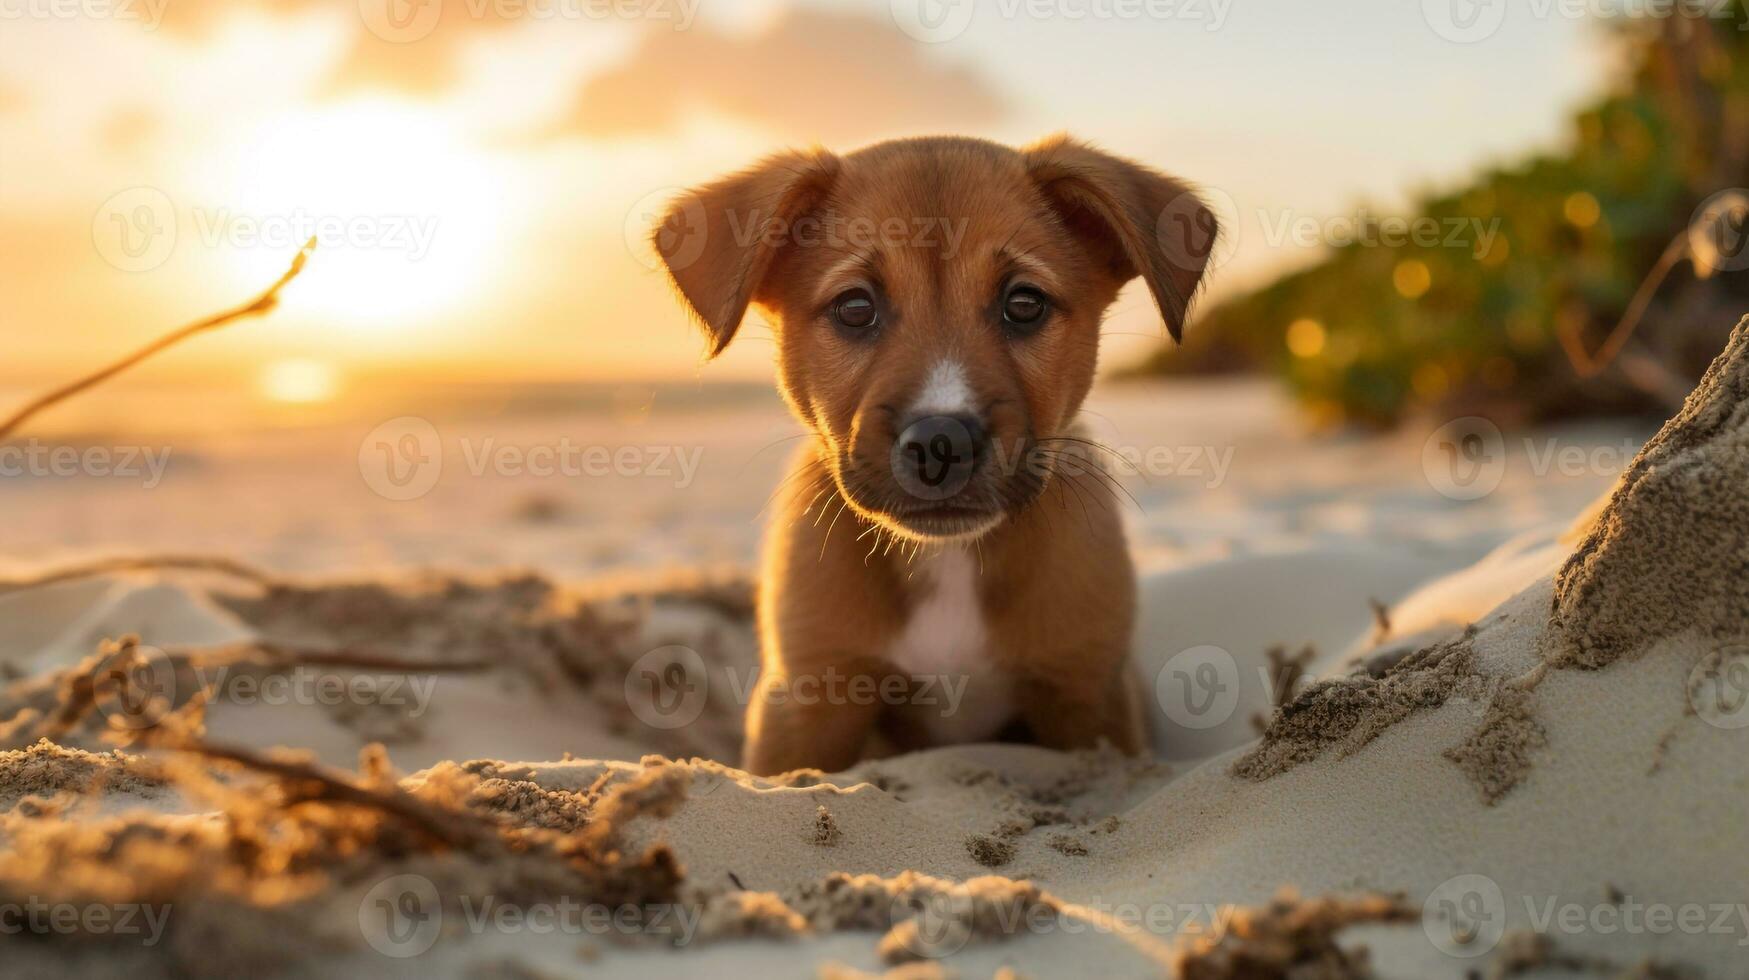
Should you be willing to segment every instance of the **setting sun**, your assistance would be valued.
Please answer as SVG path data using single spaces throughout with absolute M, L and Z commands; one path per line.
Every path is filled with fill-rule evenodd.
M 353 331 L 396 332 L 419 326 L 422 317 L 477 297 L 491 285 L 493 247 L 500 241 L 504 208 L 498 192 L 503 183 L 487 156 L 461 141 L 435 110 L 384 100 L 302 112 L 239 139 L 237 158 L 215 171 L 213 184 L 227 188 L 211 208 L 195 213 L 193 233 L 231 255 L 238 282 L 257 282 L 284 264 L 287 251 L 312 236 L 317 237 L 323 272 L 286 297 L 286 312 L 309 314 Z
M 339 391 L 340 381 L 337 371 L 330 365 L 319 361 L 299 358 L 276 361 L 270 364 L 262 371 L 257 387 L 262 396 L 271 401 L 290 404 L 306 404 L 324 402 L 333 398 Z

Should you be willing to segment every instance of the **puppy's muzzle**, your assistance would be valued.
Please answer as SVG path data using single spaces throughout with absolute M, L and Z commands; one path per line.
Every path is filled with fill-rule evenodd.
M 981 421 L 969 414 L 923 416 L 907 424 L 895 439 L 892 451 L 892 470 L 898 485 L 921 502 L 937 502 L 950 500 L 964 490 L 989 457 L 988 435 Z

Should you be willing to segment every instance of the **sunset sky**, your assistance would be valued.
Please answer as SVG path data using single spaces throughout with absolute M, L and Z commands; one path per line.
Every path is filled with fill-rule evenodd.
M 641 245 L 648 218 L 668 194 L 783 146 L 819 142 L 839 150 L 894 136 L 951 130 L 1019 144 L 1062 129 L 1183 176 L 1231 201 L 1237 252 L 1215 275 L 1215 290 L 1236 288 L 1307 257 L 1307 249 L 1270 240 L 1283 215 L 1319 219 L 1394 205 L 1483 165 L 1562 142 L 1564 113 L 1600 86 L 1607 59 L 1595 24 L 1514 6 L 1502 27 L 1477 43 L 1455 43 L 1429 25 L 1437 0 L 1178 0 L 978 0 L 965 21 L 953 0 L 805 3 L 666 0 L 0 0 L 0 313 L 6 325 L 0 384 L 39 385 L 128 349 L 184 321 L 246 298 L 282 271 L 303 235 L 326 230 L 324 245 L 275 315 L 187 345 L 149 367 L 150 378 L 235 378 L 271 399 L 321 399 L 378 374 L 498 380 L 754 379 L 770 372 L 769 330 L 750 328 L 721 360 L 700 368 L 700 344 Z M 1146 349 L 1162 333 L 1142 294 L 1130 291 L 1108 325 L 1107 365 Z

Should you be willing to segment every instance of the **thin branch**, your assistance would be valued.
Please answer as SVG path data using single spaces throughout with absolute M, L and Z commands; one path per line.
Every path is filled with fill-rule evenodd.
M 214 329 L 240 319 L 266 314 L 277 307 L 279 291 L 300 273 L 317 243 L 313 236 L 298 252 L 287 271 L 270 287 L 250 302 L 184 327 L 164 336 L 107 367 L 48 393 L 31 402 L 0 424 L 0 441 L 6 440 L 27 421 L 45 409 L 97 385 L 162 351 L 194 335 Z
M 221 662 L 233 662 L 244 659 L 264 659 L 270 663 L 394 673 L 475 673 L 489 670 L 499 665 L 487 660 L 439 661 L 411 659 L 367 650 L 314 648 L 257 640 L 251 640 L 222 646 L 181 648 L 185 653 L 215 658 Z
M 0 579 L 0 595 L 116 572 L 161 569 L 213 572 L 239 578 L 261 586 L 270 586 L 279 580 L 267 573 L 229 558 L 210 556 L 165 555 L 111 558 L 54 570 L 35 576 L 10 580 Z
M 1610 366 L 1639 325 L 1652 299 L 1671 271 L 1678 263 L 1689 256 L 1689 235 L 1685 231 L 1674 238 L 1637 289 L 1623 315 L 1595 355 L 1587 353 L 1576 320 L 1557 320 L 1557 337 L 1576 374 L 1582 379 L 1590 379 L 1600 374 Z M 1652 389 L 1651 394 L 1662 395 Z
M 463 850 L 475 850 L 498 839 L 496 826 L 469 812 L 436 807 L 397 787 L 382 789 L 363 786 L 341 774 L 306 763 L 270 757 L 240 746 L 223 746 L 195 740 L 147 740 L 148 745 L 229 762 L 274 778 L 285 785 L 292 798 L 301 802 L 327 802 L 373 809 L 395 817 L 439 842 Z

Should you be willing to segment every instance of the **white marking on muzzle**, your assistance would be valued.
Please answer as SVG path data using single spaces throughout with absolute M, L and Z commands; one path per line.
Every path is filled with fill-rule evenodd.
M 914 418 L 931 415 L 965 414 L 974 412 L 974 396 L 964 368 L 958 361 L 942 360 L 932 366 L 922 390 L 912 405 L 910 415 Z

